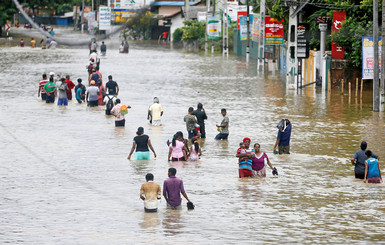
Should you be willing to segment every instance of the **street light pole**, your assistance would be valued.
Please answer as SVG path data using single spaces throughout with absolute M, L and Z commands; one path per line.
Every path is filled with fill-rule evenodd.
M 373 0 L 373 33 L 374 51 L 373 56 L 374 54 L 374 58 L 373 87 L 373 111 L 378 113 L 379 109 L 379 61 L 378 32 L 378 0 Z
M 247 25 L 247 36 L 246 53 L 246 62 L 250 61 L 249 60 L 250 48 L 250 37 L 249 35 L 250 31 L 250 27 L 249 23 L 250 23 L 249 17 L 250 19 L 249 6 L 249 0 L 246 0 L 247 4 L 247 23 L 246 21 Z
M 384 111 L 384 106 L 385 86 L 385 46 L 384 42 L 385 38 L 385 1 L 382 1 L 382 42 L 381 49 L 381 68 L 382 72 L 381 72 L 380 91 L 380 96 L 379 107 L 379 111 L 382 112 Z

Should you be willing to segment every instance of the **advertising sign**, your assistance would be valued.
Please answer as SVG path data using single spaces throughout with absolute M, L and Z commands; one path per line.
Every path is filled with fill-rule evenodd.
M 111 27 L 111 11 L 110 7 L 99 7 L 99 30 L 109 30 Z
M 88 12 L 88 34 L 92 35 L 95 34 L 95 27 L 97 27 L 97 23 L 95 19 L 95 12 L 91 11 L 92 12 Z
M 374 46 L 373 37 L 371 36 L 363 36 L 362 39 L 362 79 L 373 79 L 374 63 Z M 382 41 L 380 35 L 379 40 L 379 62 L 380 60 L 379 66 L 380 72 L 381 70 L 381 47 Z
M 309 56 L 309 52 L 310 32 L 310 25 L 307 23 L 299 23 L 297 27 L 297 58 L 307 59 Z
M 208 19 L 207 31 L 208 39 L 219 39 L 220 35 L 221 25 L 220 16 L 216 15 L 218 16 L 209 16 Z
M 134 9 L 138 10 L 142 8 L 144 6 L 145 0 L 115 0 L 114 8 L 117 9 L 127 9 L 131 10 Z
M 247 40 L 247 16 L 241 16 L 239 17 L 240 31 L 240 40 Z M 249 15 L 250 22 L 249 23 L 249 35 L 251 38 L 252 28 L 252 24 L 253 16 L 251 15 Z
M 258 14 L 253 14 L 252 33 L 252 40 L 256 42 L 258 42 L 260 38 L 260 28 L 261 22 L 260 15 Z
M 280 45 L 284 44 L 284 28 L 283 21 L 284 20 L 280 21 L 269 16 L 265 16 L 265 45 Z
M 342 21 L 344 21 L 346 18 L 346 12 L 344 11 L 334 11 L 333 14 L 333 19 L 332 32 L 339 32 L 341 27 Z M 342 46 L 338 46 L 338 45 L 332 42 L 332 58 L 339 59 L 344 59 L 344 49 Z

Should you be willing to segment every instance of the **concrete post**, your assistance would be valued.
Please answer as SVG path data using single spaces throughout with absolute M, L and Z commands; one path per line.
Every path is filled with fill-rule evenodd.
M 320 51 L 320 56 L 319 63 L 320 61 L 319 68 L 319 72 L 320 72 L 319 76 L 322 82 L 324 81 L 323 76 L 324 78 L 323 69 L 323 63 L 322 65 L 323 56 L 325 52 L 326 33 L 327 29 L 327 24 L 325 23 L 321 23 L 320 22 L 319 27 L 321 33 Z

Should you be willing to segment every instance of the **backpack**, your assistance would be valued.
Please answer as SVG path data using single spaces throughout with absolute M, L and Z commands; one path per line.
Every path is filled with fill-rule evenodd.
M 122 105 L 120 109 L 120 113 L 123 115 L 127 114 L 128 112 L 127 106 L 126 105 Z
M 92 73 L 93 65 L 91 64 L 87 67 L 88 69 L 89 74 L 91 74 Z
M 286 119 L 283 119 L 278 123 L 277 128 L 282 132 L 284 132 L 287 126 Z
M 108 102 L 106 103 L 106 107 L 105 114 L 107 115 L 111 115 L 111 111 L 114 105 L 113 100 L 114 97 L 110 97 L 107 95 L 106 95 L 108 98 Z

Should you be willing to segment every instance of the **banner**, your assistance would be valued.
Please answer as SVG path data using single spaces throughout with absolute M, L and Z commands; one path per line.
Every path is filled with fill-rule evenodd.
M 332 32 L 339 32 L 341 27 L 342 21 L 344 21 L 346 18 L 346 12 L 344 11 L 333 11 L 333 19 Z M 332 58 L 339 59 L 344 59 L 344 48 L 332 42 Z
M 110 30 L 111 26 L 111 11 L 110 7 L 99 7 L 99 30 Z
M 209 16 L 208 19 L 207 31 L 208 39 L 219 39 L 220 35 L 221 25 L 220 16 L 216 15 L 218 16 Z
M 310 30 L 310 25 L 307 23 L 299 23 L 297 27 L 297 58 L 301 59 L 305 59 L 309 58 L 309 54 Z
M 258 14 L 253 14 L 252 33 L 252 40 L 256 42 L 258 42 L 260 38 L 260 28 L 261 22 L 260 15 Z
M 95 12 L 91 11 L 92 12 L 88 12 L 88 34 L 92 35 L 95 34 L 95 27 L 97 27 L 97 23 L 95 19 Z
M 115 0 L 114 3 L 114 9 L 125 9 L 134 10 L 132 9 L 138 10 L 144 7 L 145 1 L 146 0 Z M 147 5 L 149 2 L 148 0 Z
M 284 28 L 283 21 L 285 20 L 279 21 L 269 16 L 265 16 L 265 45 L 280 45 L 284 44 Z
M 247 40 L 247 16 L 241 16 L 239 17 L 240 33 L 240 40 Z M 253 16 L 251 15 L 249 15 L 250 22 L 249 23 L 249 36 L 251 37 L 252 30 L 252 26 Z
M 373 37 L 371 36 L 366 36 L 362 37 L 362 79 L 373 79 L 374 63 L 374 46 Z M 381 40 L 381 36 L 379 36 L 379 69 L 381 73 L 381 46 L 382 42 Z

